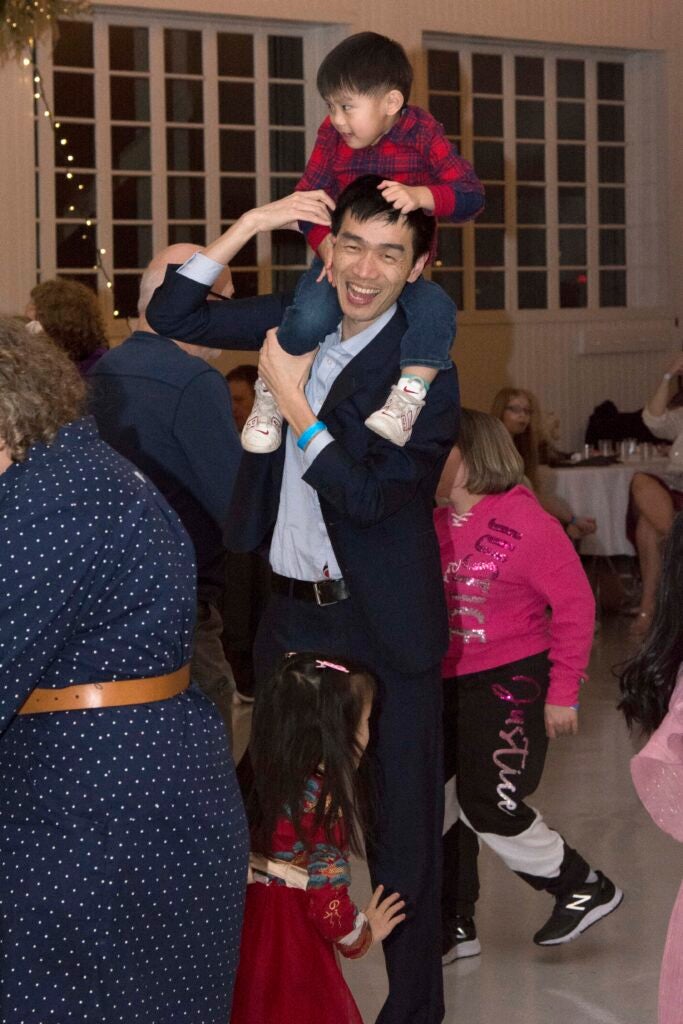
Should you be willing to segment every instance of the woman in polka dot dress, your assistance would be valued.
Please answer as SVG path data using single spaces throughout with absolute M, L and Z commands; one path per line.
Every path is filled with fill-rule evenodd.
M 248 851 L 245 820 L 219 714 L 194 686 L 164 700 L 146 687 L 169 685 L 189 659 L 195 604 L 192 547 L 179 521 L 150 483 L 99 439 L 91 420 L 78 418 L 85 394 L 75 369 L 52 344 L 7 321 L 0 321 L 0 1015 L 3 1024 L 120 1024 L 227 1024 L 239 942 Z M 64 703 L 79 693 L 122 694 L 127 679 L 130 703 L 45 713 L 18 713 L 30 695 Z

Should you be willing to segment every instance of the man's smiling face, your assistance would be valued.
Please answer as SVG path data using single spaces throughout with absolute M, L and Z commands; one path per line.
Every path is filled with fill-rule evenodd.
M 332 266 L 339 301 L 343 314 L 343 338 L 349 338 L 368 327 L 394 303 L 407 283 L 415 281 L 421 273 L 428 256 L 427 252 L 416 259 L 413 252 L 413 232 L 403 217 L 391 224 L 382 216 L 360 221 L 347 211 L 335 239 Z

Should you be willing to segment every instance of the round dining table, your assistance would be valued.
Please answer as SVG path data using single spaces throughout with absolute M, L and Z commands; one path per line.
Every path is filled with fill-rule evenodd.
M 603 465 L 576 465 L 555 467 L 539 466 L 538 476 L 540 489 L 543 493 L 555 495 L 563 499 L 577 516 L 592 516 L 597 520 L 597 532 L 581 539 L 581 554 L 602 556 L 635 555 L 635 549 L 626 536 L 626 520 L 629 498 L 630 481 L 636 472 L 643 472 L 662 477 L 671 464 L 666 456 L 644 461 L 637 460 Z

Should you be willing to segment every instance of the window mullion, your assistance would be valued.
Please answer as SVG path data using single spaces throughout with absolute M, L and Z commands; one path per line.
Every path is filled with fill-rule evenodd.
M 545 124 L 545 184 L 546 236 L 546 260 L 548 280 L 547 287 L 547 309 L 555 311 L 559 310 L 559 264 L 560 260 L 559 247 L 558 196 L 557 119 L 556 59 L 551 55 L 544 60 Z
M 96 15 L 93 20 L 95 111 L 96 208 L 96 243 L 99 249 L 104 249 L 101 258 L 113 282 L 114 255 L 112 217 L 112 160 L 109 93 L 110 88 L 109 77 L 110 60 L 109 51 L 108 24 L 105 19 Z M 115 307 L 115 302 L 112 289 L 108 288 L 102 274 L 98 272 L 98 291 L 106 309 L 107 316 L 111 316 Z
M 595 310 L 600 307 L 599 248 L 599 224 L 597 142 L 597 64 L 595 59 L 586 59 L 585 64 L 586 86 L 586 188 L 587 252 L 587 268 L 588 286 L 587 307 Z
M 505 309 L 517 309 L 518 296 L 517 279 L 517 216 L 516 193 L 517 182 L 516 159 L 516 132 L 515 99 L 516 95 L 514 65 L 514 53 L 503 51 L 503 121 L 506 229 L 504 242 L 505 264 Z
M 203 33 L 203 75 L 204 79 L 203 98 L 204 121 L 205 179 L 205 193 L 206 241 L 209 242 L 220 235 L 220 172 L 218 86 L 217 39 L 216 30 L 206 28 Z
M 459 80 L 461 107 L 461 151 L 470 162 L 474 163 L 473 115 L 471 49 L 464 47 L 458 48 L 460 71 Z M 475 230 L 472 222 L 462 226 L 463 252 L 463 300 L 464 310 L 468 312 L 476 309 L 475 258 Z
M 150 138 L 152 181 L 152 247 L 154 254 L 168 245 L 168 207 L 165 98 L 164 30 L 161 22 L 152 21 L 149 25 L 149 61 L 151 82 L 158 84 L 150 90 Z
M 269 119 L 268 78 L 268 40 L 267 31 L 263 30 L 254 34 L 255 109 L 256 183 L 256 192 L 257 204 L 261 205 L 270 201 L 271 178 L 270 173 L 270 142 Z M 261 232 L 256 236 L 257 252 L 259 293 L 270 292 L 272 288 L 272 242 L 270 232 Z

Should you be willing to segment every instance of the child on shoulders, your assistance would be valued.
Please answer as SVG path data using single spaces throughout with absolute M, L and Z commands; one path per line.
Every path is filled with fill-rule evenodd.
M 296 188 L 300 191 L 323 189 L 334 199 L 356 178 L 369 173 L 383 177 L 379 186 L 388 202 L 404 213 L 420 208 L 457 224 L 474 218 L 484 207 L 484 191 L 470 164 L 459 155 L 438 122 L 425 110 L 408 104 L 414 73 L 403 48 L 395 41 L 370 31 L 348 37 L 328 54 L 318 70 L 317 87 L 328 107 L 329 115 L 322 124 L 305 171 Z M 372 431 L 400 446 L 406 445 L 436 373 L 451 366 L 450 351 L 456 331 L 456 307 L 439 286 L 420 278 L 405 288 L 398 302 L 408 322 L 400 353 L 400 377 L 383 406 L 365 421 Z M 312 351 L 340 325 L 341 313 L 332 275 L 333 240 L 327 227 L 303 223 L 302 230 L 318 257 L 299 283 L 294 300 L 278 330 L 278 342 L 288 353 L 297 355 Z M 270 452 L 280 445 L 282 417 L 272 396 L 260 379 L 256 386 L 256 403 L 242 433 L 242 445 L 251 452 Z M 373 299 L 371 283 L 360 270 L 358 294 L 352 297 L 356 306 Z

